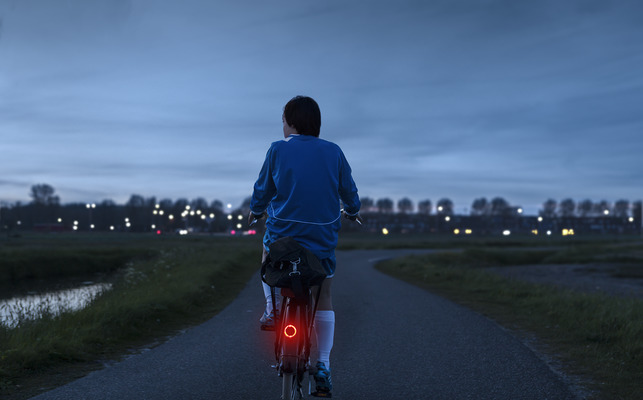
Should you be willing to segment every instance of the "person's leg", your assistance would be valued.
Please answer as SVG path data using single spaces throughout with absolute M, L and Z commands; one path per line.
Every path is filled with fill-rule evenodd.
M 274 318 L 273 309 L 276 309 L 279 313 L 279 304 L 280 294 L 279 289 L 275 289 L 275 300 L 277 303 L 276 307 L 273 307 L 273 301 L 271 293 L 271 287 L 262 281 L 262 287 L 266 303 L 266 307 L 264 312 L 261 318 L 260 317 L 261 328 L 265 330 L 271 330 L 274 326 Z M 267 251 L 263 247 L 262 260 L 262 266 L 267 256 Z
M 272 300 L 270 286 L 268 285 L 262 280 L 262 286 L 266 302 L 266 307 L 265 312 L 268 316 L 272 311 L 273 309 Z M 262 257 L 262 266 L 265 261 L 267 256 L 267 254 L 265 248 L 263 248 Z
M 330 354 L 333 346 L 335 325 L 335 315 L 332 303 L 332 285 L 336 262 L 334 256 L 320 260 L 330 277 L 325 279 L 320 292 L 319 288 L 314 292 L 314 296 L 319 291 L 318 309 L 315 318 L 315 329 L 317 340 L 317 345 L 319 354 L 316 366 L 317 370 L 314 376 L 316 384 L 316 388 L 317 392 L 327 394 L 332 391 L 332 384 L 330 368 Z
M 335 323 L 335 314 L 333 309 L 331 292 L 333 278 L 328 278 L 323 283 L 320 295 L 314 324 L 317 337 L 317 345 L 319 352 L 319 356 L 318 361 L 323 362 L 328 369 L 330 369 L 330 353 L 333 347 Z M 317 290 L 312 294 L 316 297 Z

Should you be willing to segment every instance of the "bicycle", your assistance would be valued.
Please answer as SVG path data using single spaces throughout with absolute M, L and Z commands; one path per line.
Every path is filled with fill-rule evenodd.
M 310 354 L 312 345 L 311 336 L 313 332 L 313 325 L 321 286 L 320 285 L 314 302 L 311 288 L 306 288 L 304 297 L 298 295 L 291 288 L 281 288 L 282 303 L 281 312 L 276 315 L 275 328 L 276 335 L 275 340 L 275 355 L 277 363 L 275 367 L 282 378 L 282 399 L 287 400 L 304 399 L 305 382 L 308 382 L 307 395 L 315 395 L 312 391 Z M 317 398 L 324 395 L 317 394 Z M 297 273 L 296 268 L 293 272 Z
M 322 280 L 308 280 L 302 279 L 302 271 L 297 268 L 305 255 L 300 257 L 292 256 L 279 262 L 291 263 L 288 269 L 281 267 L 279 273 L 283 280 L 283 274 L 287 272 L 289 285 L 280 285 L 282 298 L 281 307 L 281 312 L 275 312 L 275 353 L 276 363 L 273 367 L 277 369 L 278 376 L 282 377 L 282 400 L 298 400 L 304 398 L 304 382 L 308 382 L 307 394 L 317 397 L 332 398 L 331 392 L 312 392 L 310 355 L 312 344 L 311 339 L 315 317 L 325 274 L 320 275 Z M 271 284 L 265 279 L 264 270 L 262 265 L 262 279 L 271 286 L 272 305 L 277 305 L 276 298 L 275 283 Z M 361 224 L 362 219 L 359 215 L 345 217 Z M 255 216 L 250 221 L 251 226 L 261 217 Z M 312 288 L 318 287 L 314 301 Z M 316 257 L 310 253 L 311 257 L 317 261 Z M 307 285 L 304 281 L 314 283 Z

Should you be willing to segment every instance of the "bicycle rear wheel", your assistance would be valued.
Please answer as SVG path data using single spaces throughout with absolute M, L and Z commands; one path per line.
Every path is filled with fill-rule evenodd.
M 298 400 L 303 399 L 301 390 L 298 382 L 296 373 L 284 373 L 283 377 L 282 400 Z

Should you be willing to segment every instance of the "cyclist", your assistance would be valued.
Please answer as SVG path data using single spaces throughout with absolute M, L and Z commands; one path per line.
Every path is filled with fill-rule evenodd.
M 265 260 L 268 247 L 272 242 L 282 237 L 290 236 L 312 252 L 319 258 L 328 276 L 322 287 L 315 322 L 319 354 L 315 376 L 317 393 L 328 394 L 332 389 L 330 370 L 330 353 L 333 345 L 335 320 L 331 296 L 331 285 L 336 265 L 334 250 L 337 244 L 341 220 L 340 199 L 344 206 L 344 217 L 354 220 L 361 220 L 359 214 L 360 202 L 349 164 L 339 146 L 331 142 L 319 138 L 321 123 L 321 114 L 317 103 L 310 97 L 296 96 L 285 105 L 282 117 L 284 139 L 271 144 L 254 187 L 250 208 L 249 221 L 267 216 L 265 234 L 263 239 Z M 262 282 L 266 303 L 266 309 L 260 321 L 263 326 L 274 324 L 274 308 L 271 299 L 269 286 Z

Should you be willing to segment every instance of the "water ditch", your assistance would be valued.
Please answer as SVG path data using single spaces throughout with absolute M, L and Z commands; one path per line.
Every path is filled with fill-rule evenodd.
M 93 281 L 83 281 L 79 286 L 64 289 L 40 292 L 28 292 L 24 294 L 5 299 L 0 299 L 0 324 L 10 328 L 14 328 L 19 325 L 21 321 L 37 319 L 47 315 L 55 316 L 63 312 L 67 312 L 79 310 L 85 307 L 96 297 L 112 288 L 112 283 L 97 283 Z

